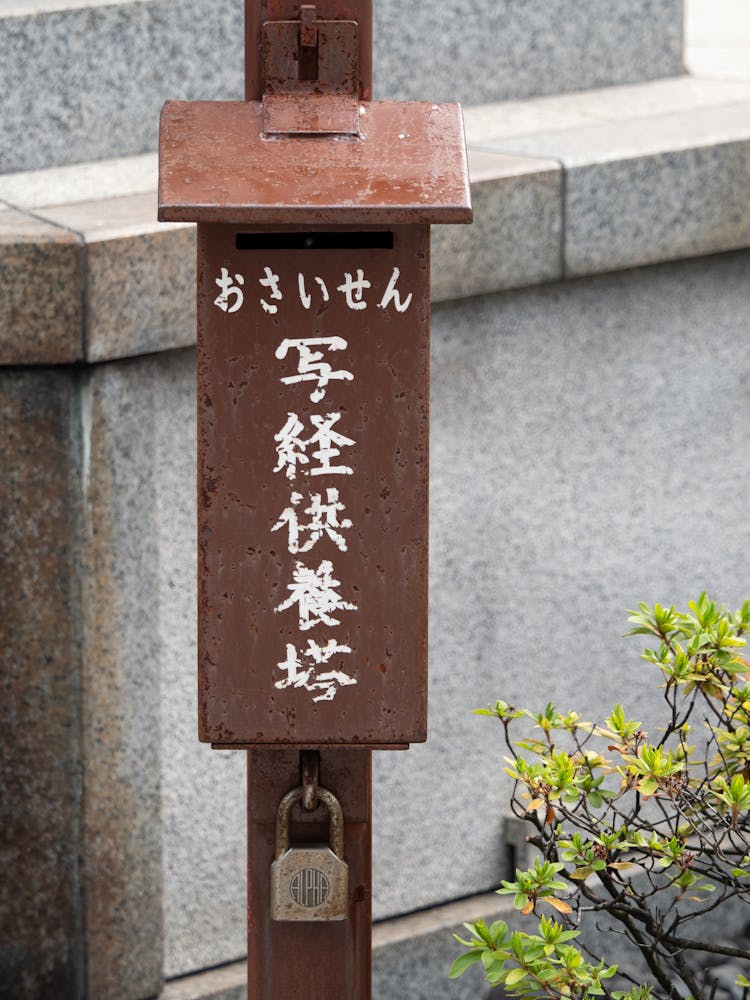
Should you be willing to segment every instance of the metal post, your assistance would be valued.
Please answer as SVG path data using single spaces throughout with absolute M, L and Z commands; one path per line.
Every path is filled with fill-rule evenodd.
M 270 919 L 270 871 L 274 856 L 277 808 L 286 791 L 302 784 L 301 755 L 298 750 L 252 750 L 248 752 L 248 1000 L 370 1000 L 371 989 L 371 751 L 351 749 L 321 750 L 318 776 L 322 786 L 333 792 L 341 804 L 345 819 L 345 859 L 349 867 L 349 907 L 346 921 L 324 923 L 282 922 Z M 291 844 L 318 843 L 328 839 L 328 816 L 321 807 L 313 812 L 292 814 Z
M 297 785 L 304 785 L 311 759 L 307 750 L 248 750 L 248 1000 L 369 1000 L 371 993 L 371 750 L 321 750 L 318 763 L 318 781 L 338 798 L 345 816 L 345 859 L 349 867 L 349 909 L 347 921 L 324 923 L 291 923 L 272 920 L 270 906 L 270 868 L 274 859 L 277 807 L 284 794 Z M 257 0 L 246 0 L 246 100 L 258 100 L 262 96 L 261 29 L 267 6 Z M 291 825 L 291 843 L 306 843 L 327 841 L 327 816 L 323 809 L 298 814 L 299 821 Z M 364 77 L 359 89 L 369 98 L 371 90 L 371 36 L 368 29 L 360 40 Z

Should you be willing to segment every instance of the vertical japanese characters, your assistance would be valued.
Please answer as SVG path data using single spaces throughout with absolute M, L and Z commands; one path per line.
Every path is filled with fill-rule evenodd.
M 289 554 L 295 557 L 285 599 L 271 608 L 276 615 L 295 615 L 298 638 L 293 642 L 281 642 L 274 686 L 280 690 L 291 688 L 307 690 L 314 702 L 332 701 L 341 687 L 357 684 L 350 646 L 342 639 L 348 617 L 362 610 L 343 591 L 335 569 L 336 554 L 348 551 L 349 537 L 354 526 L 347 512 L 347 485 L 354 474 L 357 441 L 351 437 L 331 396 L 339 384 L 356 382 L 357 373 L 347 368 L 348 331 L 338 331 L 330 336 L 313 335 L 282 339 L 273 353 L 283 373 L 275 376 L 291 393 L 286 419 L 274 436 L 275 464 L 269 472 L 284 479 L 289 489 L 288 502 L 268 529 L 283 534 Z M 331 302 L 331 293 L 323 277 L 298 273 L 296 287 L 284 290 L 273 268 L 265 265 L 259 278 L 261 316 L 272 317 L 284 306 L 284 297 L 297 298 L 305 314 L 311 311 L 314 298 L 322 305 Z M 227 314 L 238 312 L 245 302 L 246 277 L 223 266 L 215 282 L 220 291 L 213 304 Z M 335 289 L 355 314 L 369 307 L 367 292 L 373 287 L 363 268 L 354 268 Z M 402 296 L 398 289 L 399 269 L 395 266 L 376 306 L 381 309 L 408 310 L 413 293 Z M 294 408 L 301 389 L 318 411 L 301 418 Z

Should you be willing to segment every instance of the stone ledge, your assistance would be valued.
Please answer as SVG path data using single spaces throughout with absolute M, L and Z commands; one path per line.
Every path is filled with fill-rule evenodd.
M 482 917 L 488 919 L 507 918 L 514 908 L 494 893 L 487 893 L 402 917 L 387 920 L 374 925 L 372 935 L 373 957 L 373 973 L 372 992 L 373 1000 L 392 1000 L 396 997 L 431 1000 L 475 1000 L 482 995 L 484 980 L 479 969 L 468 972 L 459 981 L 450 981 L 447 974 L 450 964 L 460 951 L 451 934 L 463 931 L 462 923 Z M 242 961 L 230 965 L 184 977 L 167 983 L 158 1000 L 246 1000 L 247 965 Z
M 681 77 L 653 82 L 465 109 L 475 219 L 474 226 L 433 227 L 432 299 L 440 301 L 750 246 L 750 216 L 746 194 L 750 184 L 750 83 Z M 184 224 L 155 223 L 156 156 L 150 155 L 0 176 L 0 275 L 11 292 L 0 315 L 0 364 L 96 362 L 187 346 L 194 341 L 194 227 Z M 39 263 L 36 277 L 31 277 L 31 259 Z
M 0 364 L 54 364 L 78 361 L 83 356 L 81 292 L 83 275 L 81 242 L 75 233 L 0 203 L 0 339 Z
M 611 95 L 611 115 L 596 121 L 596 113 L 563 129 L 544 128 L 519 134 L 512 123 L 504 133 L 501 122 L 485 138 L 472 122 L 468 128 L 475 147 L 511 155 L 558 159 L 565 174 L 564 217 L 564 276 L 580 276 L 744 247 L 750 243 L 750 213 L 746 197 L 750 182 L 750 85 L 715 81 L 703 83 L 703 102 L 686 107 L 672 101 L 668 111 L 648 112 L 641 102 L 618 104 L 616 93 Z M 669 98 L 680 95 L 668 90 Z

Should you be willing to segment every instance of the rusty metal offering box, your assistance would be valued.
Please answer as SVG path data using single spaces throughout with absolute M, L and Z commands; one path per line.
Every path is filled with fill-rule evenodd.
M 426 739 L 429 335 L 429 222 L 470 220 L 469 193 L 460 111 L 451 104 L 344 102 L 342 119 L 337 98 L 281 102 L 167 102 L 161 119 L 160 218 L 198 221 L 199 629 L 199 726 L 201 739 L 219 745 L 396 746 Z M 347 132 L 319 135 L 320 122 L 340 122 Z
M 426 705 L 428 376 L 427 253 L 426 226 L 388 230 L 245 230 L 241 227 L 202 226 L 199 238 L 199 652 L 202 737 L 218 743 L 393 743 L 424 739 Z

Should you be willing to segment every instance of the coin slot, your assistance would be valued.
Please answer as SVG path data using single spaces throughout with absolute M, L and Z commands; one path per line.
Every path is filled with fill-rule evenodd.
M 236 249 L 241 250 L 346 250 L 393 249 L 394 241 L 393 231 L 309 232 L 241 233 L 236 234 Z

